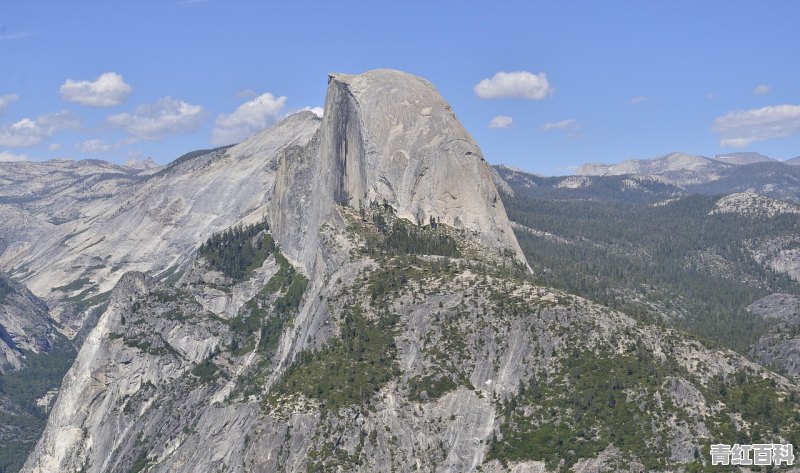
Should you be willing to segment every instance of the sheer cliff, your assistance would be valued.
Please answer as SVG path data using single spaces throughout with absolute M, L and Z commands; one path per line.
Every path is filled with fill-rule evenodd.
M 149 178 L 116 207 L 102 229 L 133 235 L 137 244 L 156 232 L 157 243 L 129 251 L 123 236 L 106 237 L 130 252 L 124 276 L 103 278 L 104 287 L 112 287 L 107 305 L 66 376 L 42 437 L 23 468 L 23 472 L 194 471 L 537 471 L 567 469 L 675 469 L 688 462 L 702 463 L 709 442 L 732 435 L 796 441 L 796 422 L 776 423 L 777 418 L 793 419 L 798 412 L 796 384 L 729 351 L 708 347 L 674 330 L 644 322 L 585 299 L 534 283 L 480 150 L 433 87 L 422 79 L 398 71 L 378 70 L 356 76 L 331 74 L 322 121 L 307 114 L 296 115 L 238 146 L 179 164 Z M 744 391 L 770 409 L 762 410 L 740 402 Z

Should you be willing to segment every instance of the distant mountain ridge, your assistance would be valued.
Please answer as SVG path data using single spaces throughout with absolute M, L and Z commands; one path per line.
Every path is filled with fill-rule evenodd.
M 14 400 L 37 420 L 23 444 L 0 441 L 0 471 L 49 472 L 344 471 L 648 471 L 703 467 L 709 443 L 731 436 L 796 442 L 799 385 L 729 350 L 707 345 L 674 328 L 706 328 L 716 314 L 728 321 L 752 320 L 742 307 L 768 292 L 726 279 L 730 272 L 753 280 L 765 275 L 770 290 L 792 292 L 795 286 L 783 273 L 766 273 L 764 267 L 788 260 L 767 251 L 793 250 L 796 219 L 763 216 L 780 204 L 759 200 L 733 202 L 724 208 L 760 210 L 709 216 L 720 197 L 689 195 L 694 171 L 720 170 L 718 182 L 736 184 L 726 173 L 744 167 L 678 153 L 638 168 L 651 174 L 543 177 L 505 166 L 489 168 L 480 149 L 430 82 L 398 71 L 380 70 L 357 75 L 330 74 L 323 118 L 309 112 L 297 113 L 235 146 L 192 152 L 147 176 L 108 163 L 82 162 L 98 171 L 86 177 L 62 162 L 28 182 L 15 169 L 0 166 L 0 176 L 14 187 L 0 211 L 11 230 L 1 234 L 0 266 L 47 304 L 61 340 L 43 362 L 1 376 L 2 388 L 20 387 Z M 752 345 L 747 331 L 701 332 L 742 351 Z M 714 251 L 731 243 L 751 263 L 745 266 Z M 26 389 L 49 371 L 48 390 Z M 689 288 L 671 283 L 682 274 L 695 275 Z M 711 286 L 702 284 L 707 273 L 722 274 Z M 726 237 L 697 243 L 696 233 Z M 727 231 L 697 232 L 709 223 Z M 19 425 L 0 419 L 0 431 Z M 657 208 L 648 203 L 671 199 L 672 203 Z
M 649 177 L 675 187 L 675 192 L 680 193 L 722 194 L 748 192 L 756 192 L 778 199 L 800 202 L 800 168 L 795 165 L 800 164 L 800 158 L 782 162 L 755 152 L 729 153 L 712 158 L 676 152 L 655 158 L 642 160 L 630 160 L 615 164 L 586 164 L 580 167 L 575 174 L 580 177 L 590 177 L 595 180 L 599 178 L 609 178 L 613 176 Z
M 722 155 L 717 155 L 712 159 L 725 163 L 737 165 L 758 163 L 759 162 L 775 161 L 774 159 L 756 152 L 739 152 L 735 153 L 730 153 Z
M 679 152 L 674 152 L 669 154 L 651 159 L 639 160 L 627 160 L 617 164 L 586 164 L 580 167 L 576 173 L 577 175 L 596 176 L 623 175 L 627 174 L 638 175 L 661 175 L 671 183 L 678 185 L 692 184 L 715 179 L 721 171 L 727 168 L 729 164 L 706 157 Z

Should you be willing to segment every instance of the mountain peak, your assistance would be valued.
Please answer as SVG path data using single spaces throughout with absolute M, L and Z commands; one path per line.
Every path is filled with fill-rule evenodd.
M 449 105 L 430 82 L 405 72 L 383 69 L 357 75 L 330 73 L 323 116 L 318 136 L 304 149 L 295 149 L 285 155 L 279 167 L 274 198 L 271 203 L 271 225 L 289 257 L 310 271 L 318 260 L 314 240 L 318 227 L 332 214 L 335 204 L 360 209 L 375 203 L 391 206 L 399 217 L 421 225 L 434 221 L 460 229 L 490 248 L 511 252 L 521 261 L 525 261 L 482 152 L 453 114 Z M 300 243 L 297 235 L 304 235 L 306 240 Z
M 330 187 L 336 203 L 358 208 L 374 202 L 386 202 L 396 210 L 399 216 L 420 224 L 427 224 L 431 219 L 472 232 L 490 247 L 513 250 L 521 259 L 522 255 L 512 231 L 482 152 L 454 115 L 450 106 L 431 83 L 419 77 L 400 71 L 381 69 L 354 75 L 330 73 L 321 134 L 320 159 L 330 171 Z

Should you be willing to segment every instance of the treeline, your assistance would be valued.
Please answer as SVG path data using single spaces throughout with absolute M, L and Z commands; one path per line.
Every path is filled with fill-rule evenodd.
M 242 280 L 247 278 L 252 271 L 262 266 L 264 262 L 275 250 L 275 244 L 272 236 L 268 233 L 269 227 L 266 221 L 245 226 L 239 225 L 213 235 L 199 247 L 198 254 L 206 259 L 212 269 L 218 271 L 235 280 Z
M 394 256 L 411 254 L 422 255 L 435 255 L 451 257 L 458 257 L 459 253 L 455 239 L 446 233 L 445 229 L 431 216 L 427 225 L 417 225 L 395 216 L 394 210 L 388 203 L 378 204 L 373 202 L 370 207 L 371 220 L 379 232 L 379 238 L 367 240 L 368 250 L 375 253 L 386 254 Z M 366 218 L 365 212 L 362 208 L 362 218 Z

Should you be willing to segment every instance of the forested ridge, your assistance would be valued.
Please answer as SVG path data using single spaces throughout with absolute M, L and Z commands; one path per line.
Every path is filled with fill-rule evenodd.
M 504 205 L 511 220 L 525 227 L 517 227 L 516 236 L 540 283 L 564 289 L 648 320 L 666 321 L 713 343 L 744 351 L 770 327 L 763 320 L 747 312 L 746 307 L 755 300 L 774 292 L 800 293 L 800 286 L 785 275 L 769 269 L 755 259 L 752 250 L 754 240 L 790 238 L 800 234 L 800 219 L 795 215 L 760 216 L 732 214 L 709 214 L 720 196 L 689 195 L 656 206 L 639 201 L 627 202 L 621 197 L 587 200 L 582 198 L 553 200 L 542 197 L 542 191 L 516 186 L 514 198 L 503 194 Z M 716 269 L 705 260 L 711 260 L 721 267 Z

